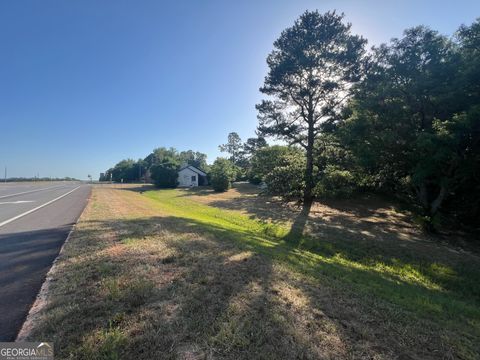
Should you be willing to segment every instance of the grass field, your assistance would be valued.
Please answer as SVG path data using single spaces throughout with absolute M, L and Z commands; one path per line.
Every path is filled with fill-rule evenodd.
M 264 196 L 258 196 L 255 187 L 240 185 L 226 193 L 217 194 L 207 189 L 193 190 L 150 190 L 131 186 L 95 187 L 92 198 L 54 272 L 47 306 L 31 335 L 31 339 L 54 341 L 57 358 L 82 359 L 199 359 L 210 358 L 253 359 L 329 358 L 344 359 L 476 359 L 480 357 L 480 260 L 478 256 L 452 247 L 426 237 L 411 223 L 410 215 L 375 197 L 315 204 L 310 208 L 302 208 Z

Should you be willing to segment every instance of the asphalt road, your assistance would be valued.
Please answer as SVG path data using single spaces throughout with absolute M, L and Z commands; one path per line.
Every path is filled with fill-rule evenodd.
M 47 273 L 60 250 L 70 231 L 86 205 L 90 192 L 90 186 L 78 183 L 64 183 L 10 184 L 0 184 L 0 341 L 13 341 L 21 327 L 25 318 L 39 291 Z

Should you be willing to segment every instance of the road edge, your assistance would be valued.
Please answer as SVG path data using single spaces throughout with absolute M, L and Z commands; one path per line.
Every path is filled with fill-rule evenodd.
M 93 190 L 93 187 L 92 187 L 86 201 L 85 206 L 76 221 L 73 225 L 60 249 L 59 253 L 53 261 L 51 266 L 45 277 L 45 279 L 19 331 L 14 342 L 25 341 L 31 333 L 37 321 L 40 317 L 40 313 L 44 310 L 48 303 L 47 299 L 49 294 L 49 288 L 53 278 L 53 275 L 56 271 L 58 260 L 63 255 L 65 246 L 69 241 L 78 223 L 82 217 L 90 202 Z

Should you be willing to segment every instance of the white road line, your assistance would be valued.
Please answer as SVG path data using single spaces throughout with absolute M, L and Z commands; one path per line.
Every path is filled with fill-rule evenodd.
M 18 195 L 26 194 L 30 193 L 37 192 L 50 189 L 57 188 L 64 186 L 65 185 L 60 185 L 56 186 L 53 186 L 53 187 L 37 189 L 24 192 L 17 193 L 4 195 L 5 196 L 0 196 L 0 200 L 2 198 L 12 197 Z
M 20 204 L 27 203 L 36 202 L 31 200 L 29 201 L 25 200 L 23 201 L 18 201 L 4 202 L 0 202 L 0 205 L 9 204 Z
M 57 201 L 73 192 L 82 186 L 78 186 L 72 190 L 50 201 L 30 210 L 11 218 L 0 223 L 0 227 L 1 227 L 18 219 L 36 211 L 56 201 Z

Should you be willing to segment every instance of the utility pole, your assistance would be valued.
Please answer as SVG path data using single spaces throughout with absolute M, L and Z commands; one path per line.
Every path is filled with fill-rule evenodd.
M 4 181 L 6 184 L 7 180 L 7 166 L 5 166 L 5 170 Z

